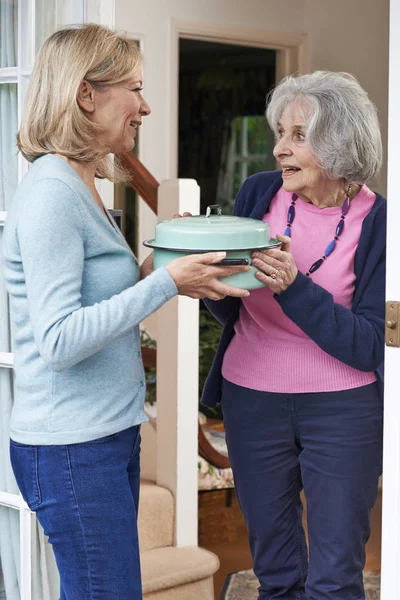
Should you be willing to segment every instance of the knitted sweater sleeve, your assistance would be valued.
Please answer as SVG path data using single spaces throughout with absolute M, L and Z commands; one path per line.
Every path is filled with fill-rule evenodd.
M 175 284 L 166 269 L 159 269 L 141 281 L 108 299 L 90 306 L 83 306 L 81 300 L 81 289 L 85 255 L 85 242 L 83 221 L 77 196 L 67 185 L 57 180 L 43 180 L 35 184 L 31 198 L 18 222 L 18 239 L 25 280 L 27 297 L 35 341 L 42 358 L 56 372 L 72 366 L 103 349 L 133 328 L 177 293 Z
M 299 273 L 291 286 L 284 292 L 275 296 L 284 313 L 308 335 L 322 349 L 330 355 L 350 366 L 359 370 L 367 372 L 375 371 L 383 362 L 384 354 L 385 283 L 385 254 L 383 250 L 371 274 L 368 283 L 360 300 L 352 310 L 334 302 L 333 296 L 326 290 L 313 282 L 311 278 Z

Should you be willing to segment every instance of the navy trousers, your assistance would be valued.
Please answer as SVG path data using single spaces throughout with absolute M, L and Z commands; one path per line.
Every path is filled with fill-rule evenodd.
M 229 456 L 233 471 L 238 500 L 247 526 L 255 573 L 260 583 L 258 600 L 365 600 L 362 573 L 365 563 L 365 546 L 370 534 L 370 511 L 376 500 L 378 481 L 382 465 L 383 425 L 383 407 L 376 383 L 354 389 L 337 392 L 292 394 L 266 393 L 241 387 L 224 380 L 223 385 L 222 405 Z M 302 508 L 300 493 L 303 487 L 307 502 L 308 552 L 302 525 Z
M 110 436 L 87 442 L 68 445 L 42 446 L 29 446 L 10 441 L 10 453 L 12 466 L 21 494 L 29 506 L 36 514 L 53 547 L 61 582 L 60 600 L 142 600 L 137 522 L 140 476 L 139 456 L 140 450 L 140 426 L 136 426 Z

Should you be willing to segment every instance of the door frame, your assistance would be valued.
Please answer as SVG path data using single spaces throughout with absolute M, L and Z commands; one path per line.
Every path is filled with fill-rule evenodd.
M 308 36 L 304 34 L 282 32 L 225 26 L 215 23 L 200 21 L 192 21 L 170 18 L 170 57 L 168 77 L 171 82 L 170 93 L 169 121 L 168 125 L 169 129 L 170 148 L 168 169 L 169 177 L 173 179 L 178 177 L 178 121 L 179 99 L 179 39 L 189 39 L 269 49 L 276 50 L 277 56 L 276 81 L 280 81 L 285 76 L 296 72 L 307 73 L 309 68 L 308 51 Z
M 386 347 L 385 354 L 384 419 L 384 449 L 382 503 L 382 547 L 381 600 L 400 600 L 400 425 L 400 382 L 399 378 L 400 348 Z M 396 0 L 390 0 L 389 21 L 390 25 L 389 44 L 389 102 L 388 125 L 388 191 L 387 250 L 386 301 L 400 300 L 400 256 L 398 224 L 400 220 L 400 205 L 398 199 L 398 168 L 397 161 L 400 154 L 400 115 L 398 109 L 398 100 L 400 93 L 400 70 L 398 66 L 400 55 L 400 37 L 398 33 L 400 25 L 400 3 Z

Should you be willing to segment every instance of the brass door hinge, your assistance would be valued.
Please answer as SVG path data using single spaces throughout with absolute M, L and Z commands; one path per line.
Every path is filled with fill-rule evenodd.
M 387 301 L 386 304 L 385 327 L 385 342 L 387 346 L 394 347 L 400 347 L 400 301 Z

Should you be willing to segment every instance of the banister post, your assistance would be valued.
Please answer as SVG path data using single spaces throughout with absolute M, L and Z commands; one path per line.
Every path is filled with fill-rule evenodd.
M 185 297 L 176 297 L 163 306 L 157 313 L 158 324 L 157 347 L 157 483 L 170 489 L 175 498 L 175 545 L 180 546 L 197 545 L 197 507 L 198 485 L 197 479 L 198 435 L 198 368 L 199 312 L 198 301 Z M 158 193 L 158 215 L 160 221 L 172 218 L 173 214 L 187 211 L 195 214 L 199 214 L 200 198 L 200 189 L 196 181 L 188 179 L 162 181 Z

